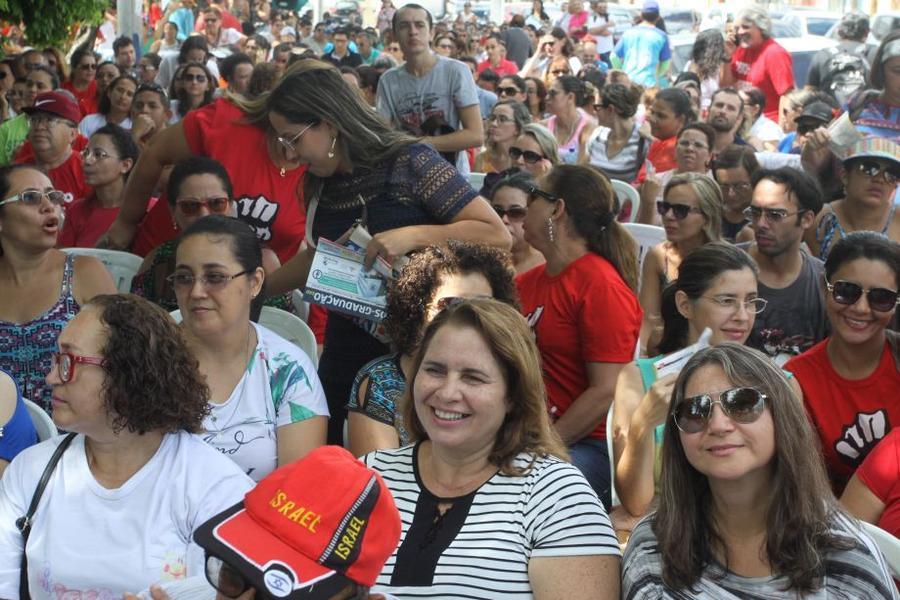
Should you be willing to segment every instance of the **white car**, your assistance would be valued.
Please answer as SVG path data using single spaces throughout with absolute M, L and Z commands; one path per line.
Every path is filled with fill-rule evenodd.
M 773 37 L 778 38 L 804 37 L 808 35 L 824 36 L 841 20 L 841 13 L 809 10 L 799 10 L 795 9 L 788 12 L 773 22 Z

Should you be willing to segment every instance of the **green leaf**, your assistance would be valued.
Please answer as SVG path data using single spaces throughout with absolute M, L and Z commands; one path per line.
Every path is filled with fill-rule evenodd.
M 104 9 L 108 6 L 107 0 L 13 0 L 0 0 L 0 20 L 25 24 L 25 34 L 27 43 L 32 46 L 41 48 L 52 45 L 63 48 L 67 45 L 74 25 L 81 23 L 96 24 L 102 22 Z

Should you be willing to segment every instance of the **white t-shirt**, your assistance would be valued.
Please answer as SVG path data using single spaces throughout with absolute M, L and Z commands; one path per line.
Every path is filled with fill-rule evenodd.
M 748 133 L 748 136 L 755 137 L 764 142 L 780 142 L 785 135 L 781 128 L 772 120 L 762 115 L 753 124 Z
M 244 374 L 225 403 L 211 405 L 211 413 L 203 421 L 204 432 L 201 436 L 205 441 L 230 458 L 257 482 L 277 468 L 277 428 L 320 416 L 330 416 L 323 389 L 312 362 L 300 348 L 264 327 L 254 323 L 258 340 L 255 351 Z
M 473 493 L 460 498 L 448 499 L 453 505 L 445 514 L 439 527 L 430 527 L 434 514 L 432 507 L 438 500 L 421 485 L 416 463 L 416 444 L 398 449 L 374 452 L 362 457 L 363 462 L 381 474 L 394 497 L 402 522 L 400 545 L 382 569 L 373 592 L 385 591 L 403 598 L 480 599 L 529 599 L 534 597 L 527 571 L 531 558 L 620 554 L 618 543 L 602 505 L 578 468 L 555 458 L 537 458 L 528 474 L 521 476 L 495 475 Z M 516 467 L 526 467 L 531 461 L 531 455 L 522 453 L 513 460 Z
M 79 124 L 78 128 L 80 133 L 86 137 L 89 138 L 99 129 L 108 123 L 106 116 L 99 113 L 94 113 L 83 118 Z M 132 120 L 127 116 L 122 122 L 117 124 L 128 131 L 132 128 Z
M 609 33 L 607 36 L 591 34 L 596 41 L 598 54 L 603 54 L 611 52 L 614 47 L 614 41 L 613 34 Z M 603 26 L 609 24 L 611 30 L 614 23 L 611 22 L 608 15 L 604 16 L 592 11 L 588 20 L 588 30 Z
M 242 500 L 254 483 L 238 468 L 191 433 L 181 432 L 165 435 L 155 455 L 119 489 L 108 489 L 97 483 L 88 466 L 83 435 L 76 436 L 54 470 L 36 512 L 27 548 L 30 594 L 35 600 L 65 598 L 121 599 L 125 592 L 137 593 L 152 584 L 204 573 L 204 551 L 192 540 L 194 530 L 211 517 Z M 18 598 L 22 539 L 14 521 L 25 514 L 46 464 L 64 436 L 60 435 L 23 451 L 11 462 L 0 483 L 0 598 Z

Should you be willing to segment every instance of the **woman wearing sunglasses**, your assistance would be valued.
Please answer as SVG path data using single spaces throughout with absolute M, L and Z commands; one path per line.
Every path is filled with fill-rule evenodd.
M 209 518 L 240 501 L 253 483 L 236 465 L 195 435 L 207 410 L 209 391 L 179 329 L 165 311 L 134 295 L 101 295 L 93 298 L 62 332 L 45 379 L 52 388 L 55 424 L 70 435 L 53 437 L 21 453 L 5 471 L 0 499 L 0 598 L 29 598 L 20 586 L 20 574 L 26 579 L 31 598 L 49 598 L 61 593 L 83 597 L 121 598 L 125 592 L 143 589 L 162 580 L 204 573 L 204 552 L 193 540 L 193 532 Z M 46 466 L 61 443 L 69 444 L 52 470 L 33 517 L 27 545 L 15 523 L 27 511 Z M 23 551 L 27 559 L 27 573 L 21 573 Z
M 81 48 L 75 51 L 70 60 L 71 78 L 61 83 L 60 88 L 70 91 L 75 97 L 84 116 L 98 112 L 97 83 L 96 78 L 98 58 L 91 50 Z
M 623 598 L 687 597 L 705 599 L 825 597 L 896 599 L 897 590 L 877 546 L 840 507 L 830 493 L 811 425 L 784 375 L 766 356 L 743 345 L 727 343 L 695 353 L 676 379 L 664 435 L 658 509 L 636 526 L 626 550 L 623 569 Z
M 720 240 L 723 199 L 719 187 L 711 177 L 697 173 L 682 173 L 673 176 L 666 185 L 662 201 L 656 205 L 666 233 L 666 240 L 650 249 L 645 257 L 642 267 L 640 294 L 644 317 L 641 333 L 642 356 L 656 355 L 656 348 L 662 291 L 669 282 L 677 279 L 681 262 L 691 251 L 709 242 Z
M 89 138 L 99 129 L 109 123 L 118 125 L 126 130 L 130 130 L 132 125 L 130 117 L 131 106 L 138 84 L 136 80 L 129 75 L 121 75 L 112 80 L 99 97 L 98 112 L 84 117 L 79 124 L 78 129 L 81 134 Z
M 62 329 L 95 294 L 116 293 L 115 285 L 103 265 L 94 258 L 68 255 L 55 249 L 63 220 L 64 193 L 54 189 L 48 177 L 36 168 L 27 165 L 0 168 L 0 300 L 0 368 L 13 377 L 23 397 L 37 403 L 47 411 L 51 411 L 51 387 L 43 380 L 50 368 L 51 354 L 56 348 L 56 339 Z
M 617 213 L 615 196 L 608 179 L 593 167 L 558 165 L 529 194 L 527 214 L 523 224 L 526 240 L 546 258 L 546 264 L 535 267 L 517 278 L 523 311 L 535 332 L 543 363 L 548 407 L 555 429 L 569 449 L 573 464 L 583 472 L 605 506 L 610 502 L 610 465 L 606 442 L 605 417 L 614 397 L 617 376 L 622 367 L 633 360 L 641 319 L 641 310 L 636 297 L 638 273 L 634 240 L 614 218 Z
M 528 173 L 536 180 L 547 174 L 555 165 L 559 164 L 558 148 L 552 133 L 543 125 L 536 123 L 531 123 L 524 126 L 521 133 L 509 150 L 509 154 L 514 166 Z
M 196 221 L 206 216 L 214 214 L 236 217 L 236 206 L 232 199 L 233 188 L 228 174 L 219 162 L 205 157 L 195 157 L 176 165 L 169 176 L 166 194 L 173 220 L 173 225 L 177 232 L 184 232 Z M 132 282 L 131 292 L 150 300 L 170 312 L 179 308 L 174 290 L 168 279 L 175 269 L 175 248 L 178 242 L 178 238 L 163 243 L 148 253 Z M 262 248 L 262 266 L 267 273 L 272 273 L 281 266 L 277 256 L 267 247 Z M 289 296 L 274 296 L 265 300 L 265 305 L 284 309 L 289 311 L 293 309 Z
M 518 303 L 512 268 L 507 253 L 488 246 L 452 240 L 440 246 L 431 246 L 415 254 L 388 291 L 387 316 L 384 324 L 391 339 L 394 352 L 369 362 L 357 374 L 350 392 L 348 408 L 348 434 L 349 448 L 354 455 L 361 456 L 377 449 L 397 448 L 409 444 L 410 437 L 402 418 L 403 405 L 402 399 L 412 372 L 412 364 L 426 326 L 444 308 L 471 298 L 493 298 L 517 307 Z
M 195 221 L 178 240 L 175 251 L 175 270 L 167 280 L 174 289 L 183 320 L 182 328 L 189 346 L 209 387 L 210 414 L 203 419 L 202 438 L 235 462 L 257 482 L 277 468 L 298 459 L 314 448 L 325 444 L 328 410 L 322 388 L 311 360 L 300 348 L 256 323 L 265 295 L 261 247 L 252 229 L 241 221 L 222 215 L 210 215 Z
M 177 121 L 183 118 L 189 112 L 207 105 L 212 102 L 217 82 L 205 65 L 201 63 L 189 63 L 180 70 L 179 80 L 181 84 L 177 89 L 172 105 L 173 119 Z
M 828 472 L 835 492 L 839 494 L 867 455 L 886 434 L 900 422 L 900 343 L 895 332 L 886 330 L 896 312 L 900 282 L 900 245 L 873 232 L 858 232 L 849 234 L 836 243 L 825 262 L 826 310 L 832 334 L 811 349 L 787 362 L 785 368 L 795 374 L 802 388 L 807 411 L 820 437 Z
M 76 247 L 93 248 L 97 240 L 109 227 L 115 219 L 121 205 L 121 196 L 127 177 L 138 157 L 139 151 L 130 133 L 117 125 L 107 124 L 96 131 L 81 154 L 84 182 L 94 190 L 87 198 L 79 199 L 66 208 L 64 226 L 58 241 L 60 247 Z
M 516 274 L 521 274 L 545 262 L 544 256 L 526 241 L 523 226 L 527 211 L 528 201 L 531 189 L 536 188 L 536 182 L 528 172 L 510 172 L 497 181 L 491 190 L 490 199 L 492 206 L 503 221 L 513 238 L 513 245 L 511 251 L 513 264 Z
M 900 241 L 900 219 L 894 219 L 896 208 L 894 197 L 900 181 L 900 145 L 895 141 L 883 138 L 866 138 L 853 146 L 849 157 L 843 161 L 844 170 L 843 179 L 845 197 L 826 204 L 817 216 L 815 226 L 806 231 L 805 241 L 813 254 L 825 260 L 836 241 L 854 231 L 876 231 L 895 241 Z
M 704 330 L 709 329 L 711 333 L 708 343 L 713 346 L 728 341 L 744 344 L 752 331 L 756 315 L 764 310 L 767 301 L 758 297 L 757 265 L 747 253 L 726 242 L 711 242 L 690 252 L 680 265 L 678 278 L 664 288 L 661 307 L 663 330 L 657 356 L 639 359 L 623 368 L 618 381 L 614 406 L 614 446 L 616 489 L 622 506 L 633 519 L 643 516 L 656 496 L 658 486 L 663 428 L 669 411 L 669 401 L 675 381 L 675 374 L 658 377 L 654 365 L 669 355 L 697 342 Z
M 513 167 L 513 160 L 508 151 L 522 132 L 522 128 L 531 122 L 531 116 L 526 106 L 513 100 L 501 100 L 495 104 L 486 120 L 486 136 L 485 149 L 476 156 L 474 166 L 474 172 L 483 173 L 498 173 Z

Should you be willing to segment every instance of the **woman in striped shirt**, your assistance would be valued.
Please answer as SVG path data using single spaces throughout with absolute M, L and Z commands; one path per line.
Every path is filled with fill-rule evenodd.
M 626 85 L 615 83 L 605 85 L 597 94 L 595 109 L 599 126 L 590 134 L 580 164 L 588 164 L 598 167 L 611 179 L 615 179 L 630 183 L 636 179 L 638 171 L 645 161 L 652 140 L 642 135 L 635 121 L 635 117 L 642 93 L 641 89 L 633 84 Z

